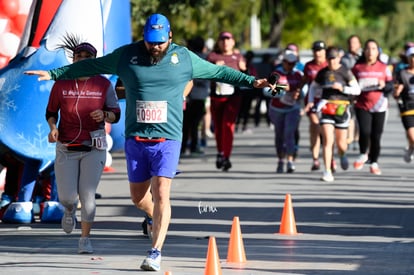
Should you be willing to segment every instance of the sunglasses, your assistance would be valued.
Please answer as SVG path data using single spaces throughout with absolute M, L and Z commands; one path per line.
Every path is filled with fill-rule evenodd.
M 147 43 L 151 46 L 159 46 L 167 42 L 145 42 Z

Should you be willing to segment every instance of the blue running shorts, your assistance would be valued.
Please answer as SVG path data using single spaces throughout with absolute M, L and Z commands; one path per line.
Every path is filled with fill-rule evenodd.
M 179 161 L 181 145 L 181 142 L 173 140 L 166 140 L 162 142 L 136 141 L 134 137 L 128 137 L 125 142 L 125 150 L 128 178 L 131 183 L 138 183 L 146 181 L 154 176 L 158 176 L 170 178 L 174 178 L 177 172 L 177 168 Z

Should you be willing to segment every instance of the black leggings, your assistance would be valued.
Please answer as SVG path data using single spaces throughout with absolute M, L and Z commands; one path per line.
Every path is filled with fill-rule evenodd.
M 381 146 L 380 142 L 384 127 L 386 115 L 386 112 L 376 112 L 372 113 L 359 108 L 355 108 L 355 112 L 359 127 L 359 146 L 361 154 L 367 154 L 369 146 L 369 159 L 371 163 L 377 162 L 380 154 L 380 150 Z
M 197 100 L 193 99 L 188 102 L 186 106 L 183 117 L 183 133 L 182 142 L 181 153 L 185 153 L 187 147 L 187 143 L 189 138 L 191 139 L 190 150 L 193 154 L 197 151 L 198 141 L 198 128 L 201 121 L 205 113 L 205 100 Z

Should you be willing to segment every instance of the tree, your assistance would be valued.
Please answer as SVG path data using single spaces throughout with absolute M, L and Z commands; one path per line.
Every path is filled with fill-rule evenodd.
M 235 8 L 235 2 L 231 1 L 213 0 L 176 0 L 172 1 L 164 0 L 155 1 L 147 0 L 131 0 L 131 14 L 134 19 L 132 23 L 133 35 L 134 40 L 142 38 L 142 30 L 146 19 L 150 14 L 155 12 L 164 14 L 170 19 L 174 36 L 174 41 L 184 44 L 186 40 L 196 35 L 200 35 L 206 38 L 209 37 L 216 38 L 219 32 L 225 30 L 234 33 L 239 43 L 243 44 L 247 41 L 250 19 L 250 15 L 258 13 L 261 1 L 249 0 L 237 1 L 237 8 Z
M 250 19 L 251 15 L 257 14 L 261 22 L 261 33 L 264 47 L 280 47 L 290 42 L 295 42 L 302 48 L 309 48 L 314 40 L 324 40 L 329 44 L 345 47 L 347 37 L 351 34 L 359 34 L 363 39 L 374 38 L 379 41 L 383 48 L 391 53 L 401 49 L 403 41 L 414 40 L 414 32 L 410 27 L 413 23 L 412 16 L 414 1 L 400 0 L 246 0 L 233 1 L 212 0 L 131 0 L 133 40 L 141 39 L 145 19 L 152 13 L 156 12 L 165 14 L 171 20 L 174 37 L 174 41 L 182 44 L 192 36 L 199 35 L 205 38 L 211 37 L 215 39 L 219 32 L 225 30 L 232 32 L 236 37 L 240 48 L 249 49 Z
M 334 43 L 338 29 L 346 28 L 350 25 L 358 25 L 363 24 L 362 14 L 360 9 L 358 0 L 327 0 L 323 1 L 317 0 L 267 0 L 263 2 L 261 13 L 261 17 L 265 17 L 269 16 L 270 27 L 268 39 L 269 39 L 269 46 L 276 47 L 280 47 L 282 43 L 297 42 L 301 47 L 308 48 L 314 40 L 324 40 L 328 43 Z M 262 30 L 266 33 L 267 25 Z

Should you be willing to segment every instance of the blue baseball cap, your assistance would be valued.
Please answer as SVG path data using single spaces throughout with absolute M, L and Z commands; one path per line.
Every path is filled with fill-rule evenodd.
M 169 38 L 170 26 L 170 24 L 168 20 L 164 15 L 160 14 L 154 14 L 147 18 L 147 20 L 144 29 L 144 41 L 152 43 L 167 42 Z

